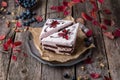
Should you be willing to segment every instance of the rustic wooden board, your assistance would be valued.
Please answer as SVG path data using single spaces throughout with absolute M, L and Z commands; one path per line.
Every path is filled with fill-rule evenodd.
M 109 65 L 109 67 L 110 71 L 109 69 L 112 79 L 115 80 L 120 80 L 120 58 L 119 60 L 120 56 L 120 38 L 113 40 L 111 40 L 104 36 L 104 39 L 106 51 L 108 59 Z M 115 26 L 114 27 L 108 27 L 112 29 L 113 28 L 113 29 L 116 28 L 120 28 L 119 25 L 120 27 L 120 19 L 119 21 L 120 17 L 119 13 L 120 15 L 120 9 L 119 11 L 120 7 L 120 0 L 113 0 L 115 1 L 111 0 L 105 0 L 105 3 L 103 5 L 99 5 L 101 9 L 102 8 L 103 10 L 104 7 L 110 9 L 112 11 L 112 15 L 109 15 L 109 17 L 105 15 L 102 15 L 101 13 L 101 18 L 106 18 L 113 19 L 115 22 Z
M 1 52 L 3 51 L 3 47 L 2 46 L 4 41 L 0 41 L 1 42 L 0 47 L 0 80 L 5 80 L 7 78 L 8 66 L 9 68 L 10 55 L 11 55 L 10 52 L 4 53 L 5 52 Z M 7 35 L 10 31 L 10 29 L 4 27 L 5 25 L 4 24 L 0 26 L 0 31 L 1 29 L 0 35 Z M 0 22 L 1 25 L 3 23 L 1 22 Z M 7 38 L 8 38 L 8 37 L 7 36 Z
M 23 42 L 21 47 L 17 48 L 22 50 L 21 51 L 20 53 L 16 52 L 18 53 L 13 52 L 12 55 L 13 57 L 14 55 L 17 56 L 17 61 L 11 60 L 11 61 L 8 74 L 9 74 L 8 79 L 9 80 L 39 80 L 41 77 L 41 64 L 36 60 L 29 55 L 26 57 L 25 57 L 23 53 L 27 53 L 27 51 L 25 50 L 27 50 L 24 44 L 25 40 L 26 37 L 24 33 L 17 33 L 16 36 L 15 41 L 22 41 Z
M 20 32 L 16 33 L 15 40 L 16 41 L 21 41 L 23 42 L 21 47 L 19 47 L 17 48 L 21 50 L 21 52 L 17 53 L 13 52 L 12 55 L 12 56 L 16 55 L 17 57 L 17 61 L 11 60 L 11 61 L 8 74 L 9 74 L 8 76 L 8 80 L 41 80 L 41 63 L 40 63 L 35 59 L 29 55 L 27 56 L 29 57 L 25 57 L 23 53 L 27 53 L 27 48 L 25 47 L 25 43 L 24 43 L 26 39 L 26 36 L 23 32 L 19 33 Z M 46 2 L 46 0 L 40 0 L 40 4 L 41 4 L 38 10 L 34 10 L 38 13 L 36 14 L 39 15 L 45 14 Z M 19 14 L 25 10 L 23 8 L 19 8 L 19 10 L 20 10 L 18 14 Z M 43 18 L 45 17 L 44 15 Z M 16 47 L 15 49 L 17 49 Z
M 65 80 L 64 76 L 63 78 L 64 73 L 68 73 L 72 76 L 74 76 L 74 66 L 70 67 L 51 67 L 47 65 L 42 65 L 42 80 Z M 56 13 L 58 12 L 54 13 L 53 13 L 50 12 L 55 12 L 50 10 L 51 5 L 59 5 L 61 1 L 62 3 L 62 0 L 48 0 L 47 5 L 47 13 L 52 13 L 50 14 L 48 14 L 46 15 L 46 19 L 49 18 L 59 18 L 57 17 L 63 18 L 63 15 L 60 13 Z
M 32 57 L 29 54 L 27 58 L 23 56 L 23 52 L 27 53 L 27 50 L 24 44 L 25 43 L 23 43 L 21 47 L 18 47 L 24 51 L 20 53 L 10 52 L 9 52 L 10 54 L 5 54 L 1 52 L 0 53 L 0 80 L 65 80 L 65 78 L 63 78 L 63 74 L 67 72 L 68 73 L 73 77 L 74 76 L 79 77 L 83 75 L 88 75 L 93 72 L 100 73 L 101 73 L 103 77 L 104 75 L 109 76 L 108 69 L 109 68 L 110 73 L 113 80 L 119 80 L 120 78 L 120 63 L 119 58 L 120 54 L 120 38 L 115 40 L 111 40 L 102 35 L 102 30 L 96 26 L 94 26 L 89 22 L 87 22 L 87 27 L 88 27 L 94 31 L 94 36 L 96 48 L 93 53 L 92 58 L 94 62 L 94 63 L 86 65 L 84 64 L 79 64 L 75 66 L 69 67 L 51 67 L 47 65 L 44 65 L 40 63 Z M 36 9 L 37 14 L 42 15 L 43 15 L 43 17 L 44 19 L 51 18 L 59 18 L 57 17 L 63 18 L 63 16 L 61 13 L 57 13 L 49 9 L 51 5 L 59 5 L 61 1 L 62 0 L 41 0 L 40 4 L 41 4 L 39 8 Z M 119 27 L 120 23 L 119 18 L 120 20 L 120 5 L 120 1 L 118 0 L 105 0 L 105 2 L 103 5 L 99 5 L 99 8 L 106 7 L 111 9 L 113 13 L 111 17 L 115 20 L 117 26 Z M 86 4 L 80 4 L 76 5 L 73 9 L 73 15 L 75 18 L 79 17 L 81 12 L 83 12 L 83 11 L 88 13 L 91 8 L 91 5 L 88 3 L 84 3 Z M 11 33 L 11 32 L 10 28 L 5 28 L 4 20 L 2 21 L 0 21 L 0 30 L 1 30 L 0 34 L 6 34 Z M 26 35 L 25 37 L 24 33 L 17 33 L 15 37 L 15 41 L 17 41 L 19 40 L 23 42 L 26 40 Z M 8 10 L 10 11 L 14 9 L 14 0 L 8 0 L 9 5 Z M 106 67 L 103 69 L 99 68 L 99 58 L 102 58 L 102 62 L 104 63 Z M 18 56 L 17 57 L 17 61 L 11 60 L 11 54 L 14 55 Z M 81 66 L 85 66 L 87 70 L 83 71 L 81 70 Z M 12 20 L 12 16 L 6 16 L 8 20 Z M 106 17 L 101 15 L 98 19 Z M 96 80 L 103 80 L 102 77 L 98 79 Z M 20 8 L 20 12 L 24 11 L 22 10 L 24 9 Z M 2 45 L 0 45 L 0 50 L 2 50 Z M 42 14 L 49 13 L 46 15 L 44 15 Z M 6 40 L 10 36 L 7 36 Z M 18 11 L 17 14 L 20 14 Z M 50 12 L 52 14 L 49 14 Z M 107 60 L 108 58 L 108 62 Z
M 107 76 L 108 76 L 108 65 L 106 57 L 105 49 L 104 45 L 103 36 L 101 32 L 102 32 L 101 29 L 96 26 L 92 25 L 92 23 L 88 21 L 87 22 L 86 26 L 90 29 L 92 29 L 94 34 L 94 41 L 96 48 L 94 49 L 92 54 L 91 57 L 94 62 L 91 64 L 85 64 L 87 65 L 83 64 L 78 64 L 76 67 L 76 76 L 78 77 L 82 76 L 86 76 L 90 77 L 90 74 L 93 73 L 97 73 L 102 74 L 100 78 L 96 80 L 103 80 L 104 75 Z M 81 4 L 77 4 L 73 9 L 73 16 L 77 18 L 78 17 L 80 17 L 82 11 L 83 12 L 89 13 L 89 11 L 90 11 L 92 7 L 90 3 L 88 2 L 85 3 Z M 106 67 L 103 69 L 101 69 L 99 64 L 100 64 L 99 58 L 103 58 L 102 59 L 101 63 L 105 64 Z M 85 69 L 86 70 L 82 70 L 81 67 L 83 67 L 84 65 Z M 99 21 L 99 16 L 98 19 Z
M 11 34 L 11 29 L 6 27 L 6 24 L 5 24 L 6 23 L 6 19 L 8 20 L 11 20 L 12 18 L 11 16 L 5 16 L 6 17 L 6 19 L 0 19 L 0 35 L 6 35 L 6 37 L 4 41 L 0 41 L 0 80 L 6 80 L 8 76 L 8 70 L 9 70 L 10 59 L 11 59 L 10 56 L 11 56 L 10 50 L 9 52 L 5 52 L 5 53 L 4 52 L 1 52 L 1 51 L 3 51 L 2 45 L 3 45 L 4 42 L 9 38 L 9 34 Z M 14 9 L 14 1 L 13 0 L 9 0 L 8 3 L 11 6 L 12 6 L 7 8 L 8 10 L 11 10 Z M 11 7 L 13 7 L 11 8 Z

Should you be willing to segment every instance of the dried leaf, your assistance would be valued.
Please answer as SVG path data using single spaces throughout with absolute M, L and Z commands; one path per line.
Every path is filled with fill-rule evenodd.
M 83 12 L 82 11 L 81 16 L 86 20 L 92 21 L 94 19 L 85 13 Z
M 98 21 L 94 20 L 92 21 L 93 25 L 98 26 L 100 26 L 100 23 Z
M 112 21 L 107 19 L 105 19 L 103 20 L 104 24 L 105 24 L 109 26 L 113 25 L 112 24 Z
M 50 27 L 56 28 L 54 27 L 58 26 L 56 25 L 60 23 L 58 21 L 54 21 L 50 24 Z
M 105 30 L 107 30 L 107 27 L 103 24 L 101 24 L 100 27 Z
M 4 51 L 8 51 L 9 47 L 8 44 L 4 43 L 3 46 Z
M 112 14 L 112 13 L 109 9 L 105 9 L 102 11 L 106 14 Z
M 97 18 L 96 11 L 94 11 L 94 8 L 90 13 L 93 18 L 96 19 Z
M 116 37 L 120 37 L 120 28 L 118 29 L 116 29 L 113 33 L 114 36 Z
M 101 3 L 104 3 L 104 0 L 97 0 Z
M 66 6 L 68 6 L 68 2 L 67 1 L 63 1 L 63 5 Z
M 50 9 L 53 10 L 57 10 L 57 6 L 51 6 Z
M 90 1 L 93 6 L 92 12 L 93 11 L 97 12 L 98 11 L 98 7 L 95 0 L 90 0 Z
M 17 58 L 14 54 L 11 58 L 12 60 L 17 61 Z
M 17 21 L 16 24 L 17 27 L 22 27 L 22 26 L 21 22 Z
M 103 34 L 107 37 L 111 39 L 114 39 L 114 35 L 110 32 L 104 32 Z
M 66 8 L 66 6 L 58 6 L 57 9 L 58 12 L 64 12 Z
M 66 16 L 70 14 L 70 11 L 65 10 L 64 13 L 65 17 Z
M 9 38 L 3 45 L 4 50 L 7 51 L 8 51 L 9 48 L 12 44 L 13 43 L 11 38 Z
M 15 46 L 19 46 L 23 43 L 21 41 L 17 41 L 16 43 L 15 41 L 13 45 Z
M 6 43 L 9 45 L 13 43 L 12 39 L 10 38 L 9 38 Z
M 4 40 L 6 36 L 7 35 L 0 35 L 0 40 Z
M 69 38 L 68 34 L 70 33 L 69 30 L 64 29 L 61 33 L 58 33 L 59 36 L 65 38 L 67 41 Z
M 43 18 L 41 16 L 37 16 L 36 18 L 37 22 L 42 22 L 43 20 Z
M 96 73 L 91 73 L 90 75 L 93 79 L 97 79 L 100 78 L 100 74 Z
M 3 7 L 7 7 L 8 6 L 7 2 L 3 1 L 1 3 L 2 8 Z
M 93 9 L 91 9 L 95 12 L 97 12 L 99 10 L 97 4 L 95 2 L 93 5 Z
M 72 0 L 73 2 L 78 3 L 82 0 Z

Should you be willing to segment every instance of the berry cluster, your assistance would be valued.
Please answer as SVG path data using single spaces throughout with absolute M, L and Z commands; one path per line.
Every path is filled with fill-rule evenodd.
M 19 3 L 22 7 L 27 8 L 32 8 L 34 5 L 35 7 L 35 5 L 37 2 L 37 0 L 18 0 Z
M 23 26 L 31 26 L 29 25 L 37 21 L 36 18 L 32 18 L 26 22 L 23 22 Z
M 21 19 L 22 20 L 26 20 L 26 22 L 23 22 L 23 26 L 30 26 L 31 23 L 36 22 L 37 22 L 36 18 L 32 17 L 35 15 L 36 15 L 36 13 L 29 10 L 26 10 L 26 11 L 21 14 L 22 15 L 16 16 L 16 20 Z
M 31 10 L 26 10 L 26 11 L 21 14 L 21 15 L 16 17 L 17 21 L 18 19 L 27 20 L 25 19 L 30 19 L 35 15 L 37 14 L 34 12 L 29 11 Z

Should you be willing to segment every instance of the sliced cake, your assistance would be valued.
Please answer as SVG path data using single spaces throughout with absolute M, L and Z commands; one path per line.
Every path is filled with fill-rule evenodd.
M 70 26 L 58 32 L 52 34 L 47 37 L 42 39 L 41 41 L 42 45 L 42 48 L 46 50 L 52 51 L 59 54 L 68 54 L 69 55 L 73 53 L 75 46 L 76 39 L 79 26 L 79 23 L 77 23 L 75 24 Z
M 52 19 L 48 19 L 44 25 L 40 36 L 40 40 L 41 40 L 46 37 L 47 37 L 52 34 L 61 30 L 73 24 L 73 22 L 72 21 L 64 20 L 58 20 Z

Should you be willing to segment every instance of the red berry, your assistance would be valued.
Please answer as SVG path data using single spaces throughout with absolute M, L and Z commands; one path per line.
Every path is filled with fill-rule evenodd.
M 89 30 L 86 34 L 86 36 L 90 37 L 90 35 L 91 37 L 93 33 L 92 30 Z

